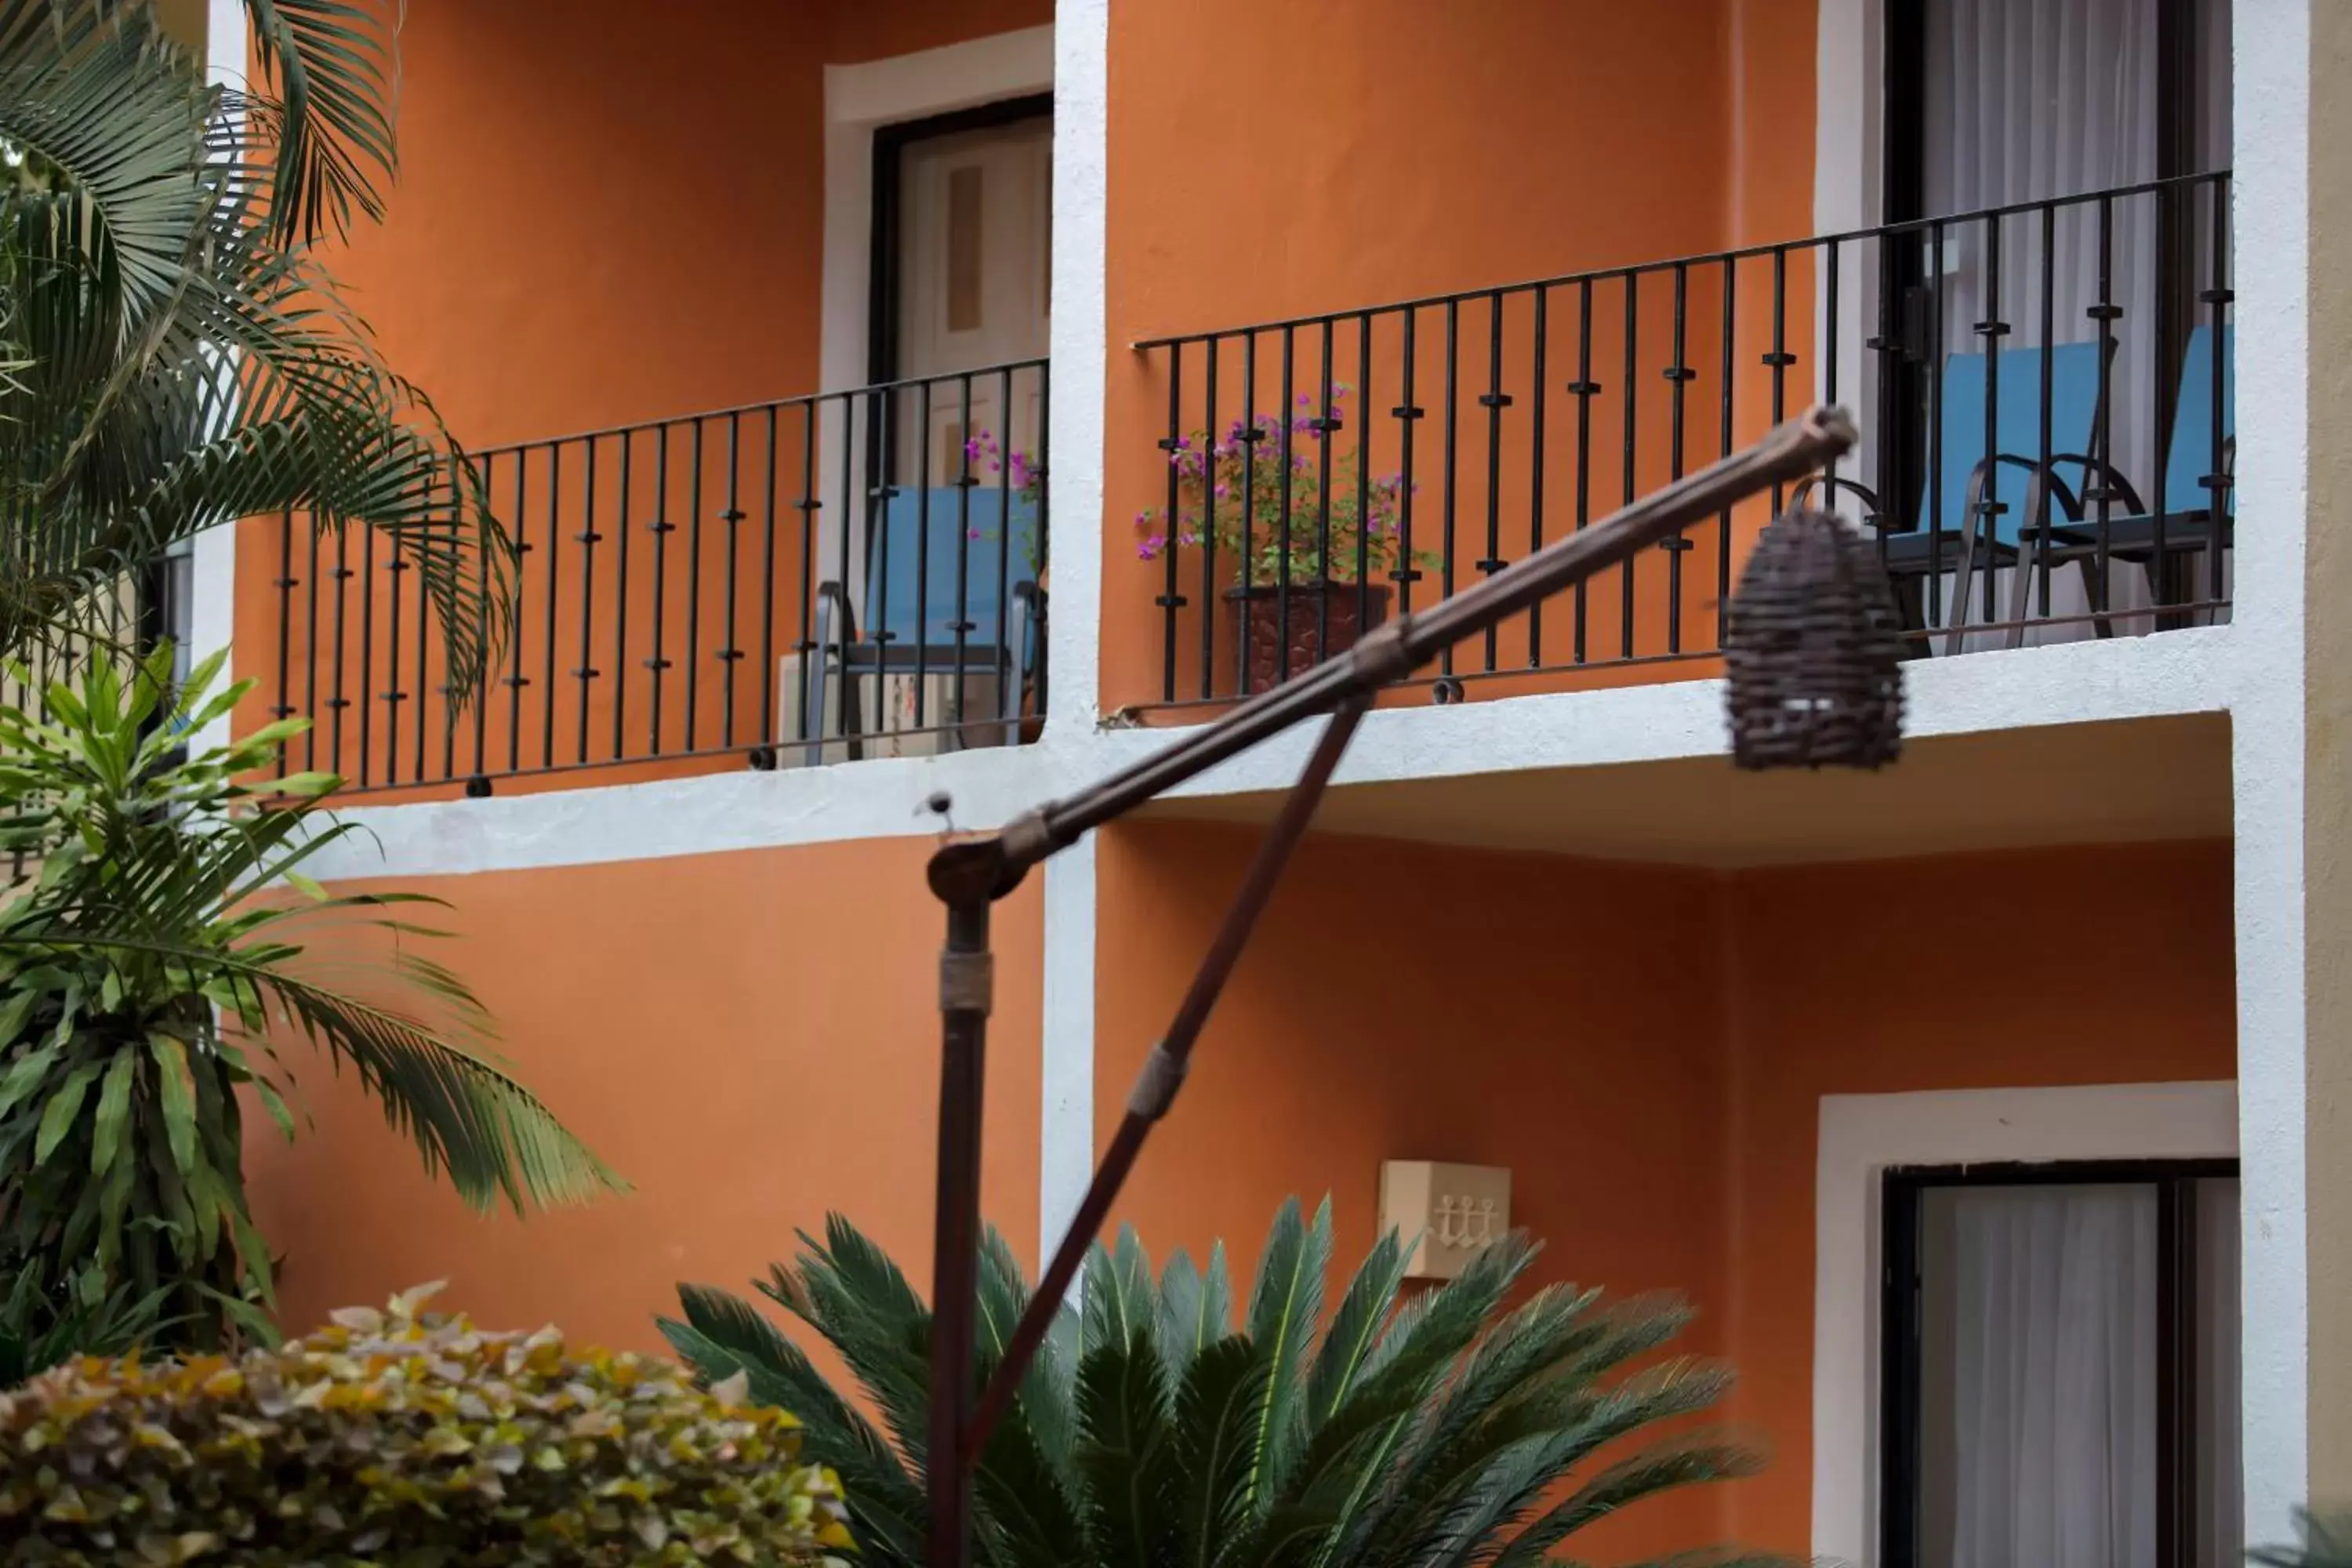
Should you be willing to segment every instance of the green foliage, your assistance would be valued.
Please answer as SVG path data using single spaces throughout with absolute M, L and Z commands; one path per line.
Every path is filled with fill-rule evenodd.
M 629 1354 L 571 1354 L 553 1328 L 528 1335 L 481 1332 L 463 1318 L 420 1315 L 426 1290 L 394 1300 L 388 1310 L 337 1312 L 333 1326 L 275 1350 L 164 1363 L 77 1362 L 0 1399 L 0 1531 L 8 1562 L 233 1563 L 261 1565 L 373 1562 L 460 1568 L 469 1564 L 838 1563 L 825 1549 L 845 1544 L 834 1476 L 803 1458 L 801 1435 L 789 1415 L 741 1404 L 740 1388 L 701 1393 L 675 1364 Z
M 330 894 L 301 873 L 302 863 L 351 831 L 315 807 L 338 781 L 318 773 L 266 781 L 266 793 L 294 797 L 289 809 L 252 810 L 264 787 L 239 782 L 267 766 L 299 722 L 276 723 L 226 746 L 181 755 L 186 735 L 225 714 L 247 687 L 214 693 L 217 657 L 173 691 L 168 647 L 125 678 L 110 660 L 94 661 L 80 691 L 58 682 L 47 690 L 48 721 L 0 708 L 0 847 L 39 865 L 37 878 L 0 910 L 0 1256 L 34 1275 L 47 1298 L 84 1303 L 163 1292 L 173 1342 L 211 1348 L 233 1329 L 268 1334 L 271 1259 L 249 1216 L 242 1171 L 243 1117 L 248 1098 L 293 1136 L 289 1079 L 272 1042 L 302 1037 L 374 1094 L 391 1124 L 476 1207 L 584 1200 L 615 1181 L 480 1044 L 489 1026 L 478 1001 L 454 973 L 417 950 L 437 933 L 397 918 L 402 908 L 435 901 L 401 892 Z M 316 926 L 372 928 L 394 945 L 389 970 L 427 1010 L 418 1016 L 353 997 L 329 984 L 347 971 L 308 956 L 297 937 Z
M 0 361 L 15 365 L 0 390 L 0 647 L 15 652 L 108 622 L 123 580 L 195 532 L 247 516 L 300 512 L 330 531 L 360 524 L 385 534 L 434 606 L 455 692 L 472 691 L 511 610 L 512 545 L 491 514 L 478 478 L 425 397 L 389 369 L 307 241 L 380 205 L 373 179 L 391 169 L 392 136 L 383 88 L 391 60 L 373 6 L 339 0 L 247 0 L 263 84 L 277 84 L 281 99 L 208 86 L 201 63 L 163 37 L 150 0 L 0 0 Z
M 2297 1545 L 2263 1547 L 2249 1553 L 2247 1562 L 2255 1568 L 2352 1568 L 2352 1515 L 2338 1515 L 2324 1518 L 2298 1510 L 2296 1523 L 2299 1539 Z
M 0 1392 L 15 1387 L 37 1374 L 80 1355 L 121 1355 L 146 1342 L 166 1326 L 162 1314 L 168 1292 L 158 1290 L 138 1298 L 121 1286 L 110 1289 L 102 1273 L 92 1267 L 72 1271 L 52 1283 L 40 1269 L 24 1267 L 20 1260 L 0 1260 L 0 1268 L 16 1281 L 0 1300 Z
M 1240 1325 L 1221 1246 L 1203 1271 L 1180 1251 L 1158 1275 L 1131 1230 L 1090 1255 L 1081 1314 L 1066 1307 L 975 1473 L 976 1563 L 985 1568 L 1144 1567 L 1530 1568 L 1583 1526 L 1665 1489 L 1749 1472 L 1753 1456 L 1722 1438 L 1691 1431 L 1642 1446 L 1580 1478 L 1599 1450 L 1713 1405 L 1729 1384 L 1724 1370 L 1685 1358 L 1649 1359 L 1684 1326 L 1687 1310 L 1664 1300 L 1605 1302 L 1598 1292 L 1549 1286 L 1510 1310 L 1503 1304 L 1537 1249 L 1519 1234 L 1485 1249 L 1459 1279 L 1407 1299 L 1396 1237 L 1375 1246 L 1325 1321 L 1320 1293 L 1332 1243 L 1328 1201 L 1309 1222 L 1292 1201 L 1277 1215 Z M 791 1268 L 776 1267 L 759 1290 L 832 1345 L 863 1387 L 860 1405 L 832 1389 L 802 1351 L 743 1300 L 705 1286 L 681 1286 L 682 1320 L 661 1322 L 673 1346 L 709 1380 L 745 1377 L 751 1396 L 793 1410 L 806 1424 L 806 1453 L 840 1474 L 861 1564 L 912 1568 L 923 1563 L 925 1392 L 929 1315 L 889 1258 L 837 1216 Z M 992 1373 L 1029 1293 L 1008 1247 L 991 1231 L 982 1258 L 978 1346 L 982 1376 Z

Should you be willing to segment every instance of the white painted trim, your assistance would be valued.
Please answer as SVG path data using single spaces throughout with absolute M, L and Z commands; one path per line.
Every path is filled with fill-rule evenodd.
M 331 850 L 314 876 L 427 875 L 621 861 L 935 831 L 920 807 L 932 790 L 952 793 L 958 826 L 984 830 L 1175 742 L 1184 729 L 1098 731 L 1066 714 L 1036 745 L 836 764 L 412 805 L 358 805 L 342 812 L 383 848 Z M 1450 705 L 1381 709 L 1366 717 L 1337 777 L 1341 784 L 1725 755 L 1727 748 L 1721 680 L 1697 680 Z M 2222 710 L 2232 688 L 2224 654 L 2240 629 L 2224 626 L 1925 660 L 1909 666 L 1906 731 L 1917 738 Z M 1287 788 L 1313 743 L 1311 725 L 1262 745 L 1181 787 L 1194 797 Z
M 712 775 L 478 799 L 346 808 L 335 815 L 362 830 L 320 852 L 304 869 L 321 879 L 447 875 L 613 863 L 851 840 L 935 835 L 940 825 L 923 804 L 937 791 L 952 796 L 952 825 L 961 830 L 995 827 L 1055 794 L 1057 776 L 1043 747 L 983 749 L 922 758 L 887 758 L 764 773 L 743 769 Z
M 1881 95 L 1885 0 L 1817 0 L 1816 119 L 1813 234 L 1846 233 L 1877 224 L 1882 218 L 1883 149 Z M 1842 281 L 1837 321 L 1839 400 L 1854 414 L 1863 430 L 1875 429 L 1876 387 L 1865 344 L 1878 309 L 1876 257 L 1842 247 Z M 1828 358 L 1830 317 L 1824 268 L 1815 261 L 1812 363 L 1819 368 Z M 1852 497 L 1840 497 L 1840 509 L 1859 518 L 1859 503 Z M 1866 466 L 1849 472 L 1866 482 L 1875 482 L 1875 474 Z M 1817 372 L 1814 382 L 1817 396 L 1825 395 L 1826 383 Z
M 220 679 L 224 685 L 236 676 L 236 523 L 233 521 L 208 530 L 191 542 L 191 596 L 188 652 L 192 663 L 218 649 L 227 652 Z M 247 16 L 243 0 L 209 0 L 206 15 L 205 58 L 207 81 L 215 86 L 244 86 L 248 55 Z M 225 714 L 190 738 L 197 752 L 226 744 L 230 735 L 230 717 Z
M 1095 1157 L 1094 1104 L 1095 1088 L 1097 917 L 1097 840 L 1090 835 L 1052 860 L 1045 867 L 1043 1027 L 1041 1045 L 1041 1119 L 1038 1268 L 1041 1272 L 1075 1215 L 1091 1177 Z
M 1818 1136 L 1812 1425 L 1812 1551 L 1815 1556 L 1868 1566 L 1876 1562 L 1876 1487 L 1879 1313 L 1880 1175 L 1890 1166 L 2023 1161 L 2230 1157 L 2240 1152 L 2235 1086 L 2226 1081 L 1822 1097 Z M 2250 1450 L 2246 1466 L 2250 1488 L 2257 1471 Z
M 1057 0 L 1055 33 L 1050 347 L 1054 384 L 1047 434 L 1053 513 L 1068 523 L 1052 533 L 1047 659 L 1052 677 L 1046 721 L 1038 748 L 1057 795 L 1098 773 L 1102 737 L 1097 727 L 1101 596 L 1104 402 L 1108 337 L 1105 279 L 1107 267 L 1108 0 Z M 1091 836 L 1047 864 L 1045 921 L 1045 1013 L 1041 1059 L 1040 1269 L 1071 1220 L 1091 1177 L 1095 1156 L 1096 993 L 1097 868 L 1096 841 Z
M 1055 28 L 1045 26 L 964 41 L 906 56 L 825 68 L 824 260 L 822 273 L 821 385 L 824 390 L 852 388 L 867 383 L 867 297 L 870 274 L 873 134 L 877 128 L 1055 89 Z
M 1880 112 L 1878 87 L 1884 0 L 1817 0 L 1816 131 L 1814 163 L 1814 233 L 1835 233 L 1867 226 L 1876 219 L 1880 187 Z
M 1055 27 L 1043 26 L 962 41 L 908 55 L 825 68 L 824 233 L 821 279 L 820 390 L 835 391 L 867 385 L 874 136 L 877 128 L 1055 89 Z M 844 410 L 837 405 L 825 405 L 819 427 L 820 496 L 841 495 Z M 836 504 L 818 512 L 820 560 L 837 560 L 841 508 Z M 853 580 L 862 573 L 862 563 L 853 560 Z
M 1107 273 L 1108 0 L 1059 0 L 1056 11 L 1056 79 L 1054 142 L 1051 332 L 1053 393 L 1048 426 L 1052 527 L 1048 635 L 1049 708 L 1045 729 L 1048 743 L 1095 732 L 1099 710 L 1104 413 L 1108 351 Z
M 1727 752 L 1723 681 L 1708 679 L 1424 707 L 1384 708 L 1366 716 L 1334 780 L 1340 784 L 1720 756 Z M 2231 628 L 2223 626 L 1924 660 L 1906 665 L 1906 733 L 1919 738 L 2221 710 L 2231 689 L 2222 656 Z M 1181 795 L 1213 795 L 1287 788 L 1303 765 L 1313 739 L 1310 727 L 1261 745 L 1178 789 Z M 1105 756 L 1131 761 L 1183 731 L 1151 730 L 1107 732 Z
M 2305 1186 L 2306 978 L 2309 967 L 2338 960 L 2306 951 L 2305 867 L 2308 849 L 2341 854 L 2340 845 L 2305 846 L 2305 549 L 2309 492 L 2308 380 L 2340 346 L 2314 351 L 2305 311 L 2313 250 L 2309 199 L 2310 0 L 2263 0 L 2235 11 L 2233 68 L 2235 321 L 2240 368 L 2238 514 L 2263 521 L 2241 536 L 2236 553 L 2237 688 L 2233 694 L 2235 945 L 2241 1135 L 2248 1153 L 2242 1194 L 2244 1438 L 2248 1533 L 2256 1542 L 2289 1540 L 2290 1510 L 2305 1500 L 2308 1485 L 2308 1286 Z

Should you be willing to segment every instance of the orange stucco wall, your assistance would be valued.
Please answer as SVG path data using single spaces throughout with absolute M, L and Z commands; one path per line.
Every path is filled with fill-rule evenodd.
M 1372 1240 L 1379 1162 L 1424 1157 L 1510 1167 L 1516 1219 L 1546 1240 L 1545 1274 L 1619 1289 L 1681 1289 L 1702 1310 L 1689 1347 L 1734 1358 L 1743 1381 L 1728 1413 L 1775 1455 L 1764 1477 L 1622 1521 L 1591 1548 L 1604 1558 L 1722 1538 L 1801 1553 L 1809 1544 L 1814 1106 L 1822 1093 L 2224 1078 L 2234 1074 L 2228 847 L 2222 844 L 2066 850 L 1727 875 L 1334 838 L 1309 840 L 1206 1033 L 1181 1107 L 1153 1139 L 1122 1207 L 1158 1254 L 1225 1237 L 1244 1268 L 1283 1195 L 1332 1194 L 1343 1267 Z M 1159 1034 L 1241 874 L 1254 835 L 1200 825 L 1139 824 L 1102 837 L 1096 1121 L 1107 1137 L 1145 1049 Z
M 936 905 L 921 879 L 929 841 L 903 839 L 431 879 L 418 885 L 455 906 L 437 922 L 463 938 L 436 950 L 472 981 L 499 1020 L 503 1050 L 522 1076 L 635 1189 L 581 1209 L 478 1218 L 423 1174 L 373 1108 L 297 1043 L 284 1048 L 320 1125 L 289 1148 L 261 1122 L 249 1140 L 250 1174 L 261 1229 L 284 1255 L 282 1321 L 305 1325 L 336 1304 L 374 1301 L 406 1284 L 447 1277 L 453 1300 L 496 1325 L 558 1323 L 591 1342 L 656 1347 L 653 1314 L 673 1309 L 679 1279 L 741 1287 L 838 1209 L 875 1237 L 920 1281 L 928 1273 L 938 1051 L 934 1005 Z M 983 1179 L 985 1211 L 1024 1257 L 1034 1257 L 1037 1213 L 1041 901 L 1034 882 L 1000 909 Z
M 1729 883 L 1727 902 L 1735 1009 L 1729 1014 L 1735 1130 L 1726 1170 L 1732 1351 L 1743 1377 L 1734 1413 L 1769 1432 L 1783 1460 L 1770 1475 L 1734 1489 L 1732 1524 L 1741 1539 L 1795 1551 L 1809 1540 L 1814 1141 L 1819 1096 L 1941 1089 L 2224 1079 L 2235 1077 L 2231 847 L 2204 843 L 2114 849 L 2084 848 L 1752 873 Z
M 1811 229 L 1812 44 L 1811 8 L 1727 0 L 1643 8 L 1585 0 L 1535 6 L 1489 0 L 1437 8 L 1404 0 L 1237 3 L 1115 8 L 1111 22 L 1108 307 L 1111 343 L 1712 251 L 1758 238 L 1796 238 Z M 1490 514 L 1499 519 L 1496 555 L 1507 561 L 1528 548 L 1531 473 L 1546 473 L 1548 538 L 1571 526 L 1574 414 L 1564 386 L 1580 369 L 1580 300 L 1573 289 L 1549 300 L 1546 449 L 1531 437 L 1533 300 L 1518 295 L 1504 308 L 1501 374 L 1492 369 L 1489 307 L 1473 299 L 1456 321 L 1455 586 L 1476 580 Z M 1113 352 L 1107 395 L 1105 708 L 1162 700 L 1162 569 L 1136 563 L 1135 515 L 1165 505 L 1170 353 Z M 1624 285 L 1605 280 L 1592 297 L 1590 515 L 1601 517 L 1624 497 L 1623 430 L 1635 419 L 1634 493 L 1654 489 L 1672 473 L 1676 279 L 1643 278 L 1631 313 L 1637 342 L 1628 380 Z M 1723 275 L 1699 268 L 1680 279 L 1685 466 L 1717 456 L 1726 379 L 1735 389 L 1734 440 L 1750 438 L 1769 416 L 1760 303 L 1770 295 L 1769 264 L 1743 264 L 1733 286 L 1745 303 L 1725 344 Z M 1678 584 L 1664 554 L 1642 561 L 1631 594 L 1631 654 L 1643 658 L 1711 646 L 1724 545 L 1736 562 L 1761 514 L 1694 533 Z M 1335 346 L 1335 379 L 1374 388 L 1347 416 L 1376 474 L 1400 468 L 1401 317 L 1378 321 L 1368 356 L 1345 321 Z M 1445 312 L 1433 308 L 1418 314 L 1416 548 L 1441 533 Z M 1180 700 L 1198 697 L 1202 600 L 1196 555 L 1173 590 L 1190 597 L 1179 630 Z M 1620 585 L 1610 581 L 1584 654 L 1597 660 L 1628 653 Z M 1220 428 L 1244 408 L 1239 339 L 1223 344 L 1213 411 Z M 1280 406 L 1279 332 L 1260 337 L 1255 410 Z M 1790 268 L 1788 347 L 1810 351 L 1810 272 Z M 1199 350 L 1183 369 L 1181 428 L 1201 426 L 1210 382 Z M 1293 338 L 1298 390 L 1317 386 L 1323 342 L 1313 327 Z M 1507 395 L 1496 478 L 1488 482 L 1486 391 Z M 1498 669 L 1529 662 L 1526 629 L 1508 628 L 1495 650 Z M 1567 663 L 1569 636 L 1557 611 L 1542 661 Z M 1811 395 L 1810 371 L 1796 366 L 1784 387 L 1791 409 Z M 1230 694 L 1230 648 L 1219 648 L 1210 688 Z M 1706 667 L 1664 666 L 1653 678 L 1706 672 Z M 1457 662 L 1483 668 L 1483 647 Z

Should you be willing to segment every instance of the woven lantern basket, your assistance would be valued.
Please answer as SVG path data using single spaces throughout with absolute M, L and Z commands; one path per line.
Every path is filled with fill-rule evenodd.
M 1820 510 L 1796 510 L 1776 519 L 1764 529 L 1727 613 L 1726 644 L 1729 719 L 1735 764 L 1747 769 L 1839 766 L 1876 769 L 1899 756 L 1903 707 L 1899 613 L 1874 547 L 1842 520 Z

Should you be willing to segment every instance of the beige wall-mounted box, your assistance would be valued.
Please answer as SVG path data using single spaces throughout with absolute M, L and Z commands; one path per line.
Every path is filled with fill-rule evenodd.
M 1510 1172 L 1506 1168 L 1418 1161 L 1384 1161 L 1380 1184 L 1380 1227 L 1394 1230 L 1408 1247 L 1406 1271 L 1409 1278 L 1445 1279 L 1455 1278 L 1478 1251 L 1510 1230 Z

